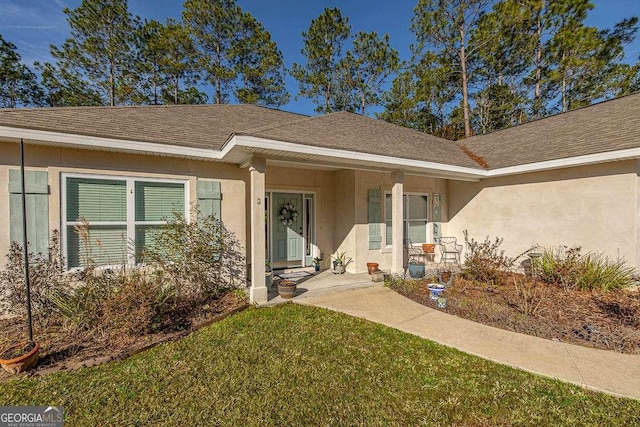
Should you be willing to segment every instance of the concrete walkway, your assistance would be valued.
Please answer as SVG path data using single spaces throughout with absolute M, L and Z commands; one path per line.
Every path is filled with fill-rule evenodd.
M 590 389 L 615 395 L 640 399 L 640 355 L 631 355 L 596 349 L 549 340 L 495 328 L 447 314 L 414 302 L 381 285 L 357 289 L 345 290 L 293 300 L 300 304 L 321 307 L 363 318 L 392 327 L 489 360 L 579 385 Z

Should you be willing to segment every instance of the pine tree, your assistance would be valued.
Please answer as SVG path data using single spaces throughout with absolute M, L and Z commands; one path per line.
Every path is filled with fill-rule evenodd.
M 473 112 L 481 133 L 489 132 L 509 126 L 521 123 L 527 119 L 527 106 L 528 102 L 525 80 L 533 64 L 530 54 L 535 37 L 534 26 L 530 13 L 522 4 L 522 0 L 506 0 L 496 4 L 490 12 L 482 16 L 471 37 L 473 45 L 478 46 L 472 72 L 474 86 L 479 89 L 475 95 Z
M 192 58 L 196 55 L 196 49 L 188 31 L 182 24 L 172 19 L 168 19 L 164 25 L 156 21 L 145 22 L 138 30 L 138 44 L 139 42 L 137 65 L 141 79 L 141 91 L 144 95 L 143 102 L 152 104 L 165 103 L 192 103 L 186 101 L 191 100 L 199 104 L 201 99 L 200 93 L 195 87 L 197 76 Z M 197 98 L 184 95 L 188 93 L 198 94 Z M 205 103 L 207 98 L 204 93 Z
M 288 95 L 284 86 L 284 68 L 282 55 L 266 29 L 248 13 L 243 11 L 234 0 L 188 0 L 184 3 L 183 18 L 195 40 L 198 51 L 195 57 L 206 81 L 214 87 L 213 102 L 217 104 L 228 102 L 233 93 L 239 102 L 281 105 L 288 101 Z
M 415 78 L 414 74 L 410 71 L 405 70 L 396 77 L 393 81 L 391 89 L 383 94 L 382 99 L 382 104 L 385 110 L 375 115 L 381 119 L 402 126 L 437 135 L 442 130 L 442 123 L 439 117 L 432 112 L 428 106 L 417 101 L 418 83 Z
M 342 62 L 342 68 L 347 71 L 346 79 L 354 96 L 352 109 L 364 115 L 368 106 L 379 105 L 384 84 L 389 76 L 399 70 L 400 64 L 398 51 L 391 47 L 388 33 L 380 38 L 376 32 L 360 32 L 355 35 L 352 49 L 348 51 Z
M 80 6 L 72 10 L 68 8 L 64 9 L 70 29 L 71 35 L 61 46 L 50 46 L 51 56 L 56 59 L 56 65 L 46 64 L 40 67 L 47 75 L 43 77 L 43 83 L 48 91 L 49 100 L 59 105 L 75 105 L 78 101 L 85 100 L 91 103 L 97 100 L 94 95 L 98 95 L 100 104 L 109 105 L 130 104 L 136 96 L 137 76 L 130 70 L 133 63 L 133 50 L 135 19 L 129 14 L 127 0 L 83 0 Z M 84 93 L 79 96 L 68 92 L 80 90 Z
M 236 29 L 238 28 L 241 14 L 241 10 L 234 0 L 187 0 L 183 7 L 183 18 L 195 40 L 198 51 L 196 55 L 199 67 L 202 71 L 207 82 L 214 86 L 213 102 L 217 104 L 226 103 L 230 95 L 232 83 L 237 76 L 234 66 L 233 47 L 237 39 Z
M 25 65 L 21 63 L 21 57 L 18 52 L 15 44 L 5 40 L 0 34 L 0 108 L 8 108 L 38 106 L 43 103 L 43 93 L 41 88 L 38 84 L 35 74 Z
M 340 70 L 339 64 L 343 57 L 343 47 L 350 34 L 350 26 L 347 18 L 343 16 L 338 8 L 325 8 L 322 14 L 312 20 L 308 30 L 302 33 L 304 46 L 301 52 L 306 58 L 307 62 L 305 65 L 293 63 L 291 74 L 298 80 L 299 88 L 299 95 L 311 99 L 316 106 L 315 111 L 328 113 L 334 111 L 338 99 L 342 96 L 339 90 L 341 74 L 344 82 L 344 70 Z
M 461 97 L 461 105 L 465 138 L 472 135 L 470 111 L 470 98 L 469 87 L 471 58 L 479 46 L 470 45 L 471 36 L 473 31 L 486 8 L 490 4 L 490 0 L 419 0 L 414 12 L 411 28 L 416 36 L 416 43 L 413 47 L 413 52 L 416 57 L 424 56 L 429 52 L 434 52 L 443 57 L 445 61 L 454 64 L 455 70 L 459 77 L 459 82 Z
M 239 29 L 240 33 L 238 41 L 235 45 L 233 51 L 235 58 L 234 68 L 240 76 L 240 83 L 236 89 L 235 96 L 241 103 L 258 104 L 273 106 L 281 106 L 288 103 L 290 95 L 285 89 L 284 76 L 284 66 L 283 57 L 276 44 L 271 38 L 270 33 L 252 16 L 248 13 L 242 13 Z

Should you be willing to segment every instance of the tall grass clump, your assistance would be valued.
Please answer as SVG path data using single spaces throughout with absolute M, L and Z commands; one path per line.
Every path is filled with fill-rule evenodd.
M 555 248 L 545 249 L 542 256 L 537 262 L 536 268 L 540 273 L 540 279 L 550 284 L 556 285 L 568 290 L 573 289 L 588 291 L 594 290 L 607 291 L 624 289 L 634 284 L 634 269 L 628 266 L 624 260 L 612 259 L 603 254 L 593 253 L 582 254 L 580 247 L 559 246 Z

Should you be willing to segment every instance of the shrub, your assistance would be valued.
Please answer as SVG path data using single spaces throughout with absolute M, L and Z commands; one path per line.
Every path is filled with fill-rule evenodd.
M 529 316 L 533 316 L 539 313 L 541 305 L 544 301 L 544 294 L 538 286 L 537 287 L 535 281 L 523 276 L 513 274 L 514 291 L 512 295 L 507 297 L 508 304 L 523 314 Z
M 161 229 L 156 237 L 154 245 L 144 254 L 144 259 L 159 268 L 160 273 L 180 294 L 190 296 L 195 304 L 214 298 L 231 289 L 243 286 L 246 273 L 245 259 L 239 242 L 233 233 L 228 230 L 221 221 L 211 216 L 203 216 L 195 209 L 193 215 L 198 218 L 198 222 L 188 222 L 182 214 L 176 213 L 174 219 Z
M 462 275 L 465 279 L 494 284 L 498 281 L 501 273 L 512 267 L 514 260 L 506 256 L 504 250 L 499 249 L 504 239 L 496 237 L 493 241 L 487 236 L 483 242 L 479 242 L 472 238 L 469 238 L 468 231 L 465 229 L 464 234 L 465 243 L 467 248 L 467 256 L 462 269 Z
M 39 253 L 29 253 L 30 294 L 33 320 L 41 325 L 45 325 L 53 319 L 57 308 L 51 299 L 51 295 L 69 292 L 69 279 L 64 276 L 64 260 L 60 254 L 60 238 L 58 230 L 53 230 L 47 255 Z M 4 271 L 0 271 L 0 285 L 4 294 L 0 300 L 0 311 L 19 316 L 26 316 L 26 287 L 24 277 L 24 257 L 23 246 L 13 241 L 10 246 Z
M 34 320 L 42 324 L 55 320 L 68 335 L 89 333 L 107 339 L 116 335 L 131 337 L 162 330 L 188 327 L 189 319 L 205 306 L 231 289 L 244 284 L 245 264 L 239 241 L 224 226 L 222 222 L 211 217 L 199 217 L 199 221 L 190 223 L 182 215 L 178 215 L 159 231 L 154 246 L 144 255 L 149 263 L 132 267 L 125 264 L 106 268 L 94 264 L 90 251 L 91 235 L 88 223 L 83 222 L 76 230 L 82 240 L 83 258 L 88 265 L 76 273 L 66 273 L 59 249 L 59 232 L 53 231 L 49 256 L 30 254 L 31 295 Z M 23 315 L 26 311 L 25 288 L 23 274 L 24 262 L 20 245 L 13 243 L 9 251 L 6 270 L 0 273 L 0 285 L 8 291 L 4 300 L 5 308 L 10 314 Z
M 627 288 L 634 283 L 634 269 L 630 267 L 622 260 L 614 260 L 602 254 L 581 254 L 581 247 L 574 247 L 560 246 L 560 247 L 544 250 L 543 255 L 537 263 L 536 270 L 540 272 L 540 279 L 550 284 L 560 286 L 565 289 L 592 290 L 608 291 Z

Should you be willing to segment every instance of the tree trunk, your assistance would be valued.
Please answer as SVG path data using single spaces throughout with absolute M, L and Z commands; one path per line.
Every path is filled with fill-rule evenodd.
M 15 83 L 14 81 L 10 81 L 9 86 L 9 108 L 15 108 L 16 106 L 16 101 L 17 95 L 16 97 Z
M 174 103 L 176 106 L 179 102 L 179 79 L 176 75 L 174 78 Z
M 538 12 L 536 21 L 537 29 L 536 58 L 535 81 L 534 98 L 533 107 L 533 114 L 535 119 L 540 119 L 541 95 L 541 80 L 542 58 L 542 7 Z
M 113 61 L 110 61 L 109 68 L 110 90 L 109 97 L 110 95 L 110 106 L 115 106 L 115 78 L 114 74 L 115 74 Z
M 158 83 L 157 85 L 158 79 L 158 74 L 157 70 L 154 71 L 153 86 L 153 101 L 154 105 L 158 105 Z
M 220 76 L 215 76 L 215 92 L 214 103 L 217 104 L 221 104 L 221 81 Z M 220 47 L 218 44 L 216 47 L 216 59 L 219 70 L 221 67 L 221 58 Z
M 567 97 L 566 93 L 567 79 L 567 70 L 566 66 L 563 65 L 562 76 L 561 90 L 562 108 L 562 112 L 566 112 L 567 110 Z M 565 64 L 566 56 L 566 55 L 563 51 L 562 58 L 562 64 Z
M 469 107 L 468 92 L 468 80 L 466 59 L 465 38 L 465 33 L 464 24 L 459 27 L 461 45 L 459 50 L 461 65 L 462 88 L 463 100 L 464 133 L 465 138 L 469 138 L 471 135 Z

